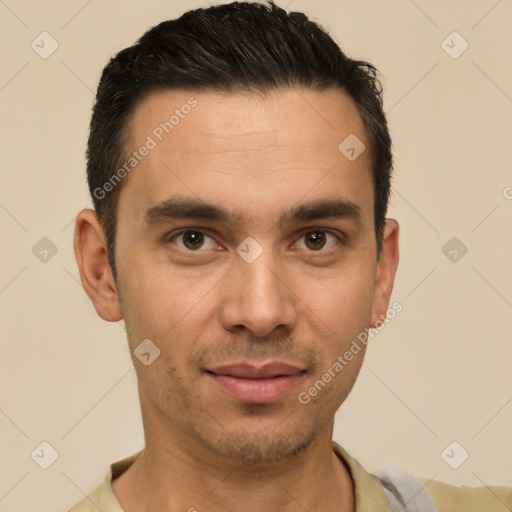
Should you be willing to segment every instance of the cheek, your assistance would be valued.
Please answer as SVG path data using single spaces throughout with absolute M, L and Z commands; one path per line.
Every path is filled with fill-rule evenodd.
M 199 281 L 191 282 L 175 272 L 171 272 L 169 266 L 165 267 L 152 261 L 144 262 L 144 258 L 140 258 L 138 265 L 131 265 L 129 272 L 119 273 L 123 300 L 123 312 L 130 316 L 133 324 L 144 326 L 152 326 L 152 331 L 157 332 L 161 335 L 172 329 L 194 309 L 211 285 L 208 278 Z
M 374 277 L 372 268 L 361 265 L 359 269 L 354 266 L 339 270 L 331 277 L 327 279 L 319 279 L 314 276 L 297 281 L 298 294 L 307 308 L 311 311 L 330 328 L 331 335 L 341 341 L 346 340 L 347 335 L 357 335 L 362 330 L 368 327 L 371 317 L 373 298 Z
M 150 339 L 160 350 L 159 361 L 160 367 L 170 372 L 176 377 L 183 372 L 187 357 L 201 341 L 208 324 L 216 310 L 215 301 L 219 302 L 218 291 L 214 285 L 220 278 L 213 276 L 206 276 L 202 279 L 192 281 L 162 268 L 155 266 L 140 264 L 140 268 L 133 268 L 129 276 L 120 274 L 120 286 L 123 300 L 121 306 L 125 322 L 130 349 L 132 353 L 143 340 Z

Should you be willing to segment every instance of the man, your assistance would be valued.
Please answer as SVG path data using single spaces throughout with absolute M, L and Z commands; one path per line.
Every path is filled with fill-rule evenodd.
M 363 334 L 386 319 L 398 260 L 398 222 L 386 218 L 392 165 L 391 144 L 374 67 L 348 58 L 324 31 L 300 13 L 288 14 L 274 5 L 235 3 L 187 13 L 177 20 L 164 22 L 147 32 L 137 44 L 120 52 L 105 68 L 97 91 L 88 146 L 88 180 L 96 211 L 85 209 L 77 216 L 74 245 L 82 282 L 99 316 L 108 321 L 124 320 L 137 378 L 145 436 L 145 449 L 112 465 L 105 482 L 71 510 L 115 512 L 220 511 L 305 511 L 471 510 L 500 511 L 512 506 L 512 488 L 472 489 L 413 479 L 376 479 L 331 440 L 335 413 L 351 391 L 363 362 L 366 344 Z

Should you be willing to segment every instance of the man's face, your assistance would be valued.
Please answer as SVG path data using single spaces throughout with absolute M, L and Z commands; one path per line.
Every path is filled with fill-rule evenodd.
M 331 429 L 333 416 L 352 388 L 362 363 L 363 349 L 331 381 L 304 405 L 298 395 L 308 390 L 349 348 L 353 340 L 388 308 L 385 300 L 374 304 L 374 290 L 377 267 L 373 211 L 374 199 L 368 150 L 351 162 L 337 147 L 351 133 L 370 147 L 354 103 L 340 90 L 326 92 L 281 90 L 268 95 L 175 92 L 157 92 L 140 102 L 129 122 L 129 153 L 147 143 L 149 135 L 157 144 L 130 173 L 119 198 L 116 255 L 119 298 L 132 353 L 147 338 L 160 350 L 160 355 L 147 366 L 134 356 L 146 434 L 162 436 L 169 433 L 228 457 L 256 460 L 278 459 L 300 451 L 321 433 Z M 192 97 L 198 102 L 192 109 L 182 109 L 179 122 L 158 140 L 159 126 Z M 211 214 L 214 207 L 228 214 L 226 218 Z

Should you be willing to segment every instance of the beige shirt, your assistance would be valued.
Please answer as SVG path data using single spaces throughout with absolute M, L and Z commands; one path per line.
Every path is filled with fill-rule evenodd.
M 512 512 L 512 487 L 504 486 L 482 487 L 455 486 L 437 481 L 420 478 L 440 512 Z M 340 459 L 350 471 L 355 487 L 356 512 L 391 512 L 388 502 L 380 484 L 376 477 L 368 472 L 336 443 L 333 441 L 333 449 Z M 121 475 L 135 460 L 140 454 L 142 450 L 111 465 L 104 481 L 85 498 L 67 512 L 75 512 L 124 512 L 113 493 L 111 484 L 112 480 Z

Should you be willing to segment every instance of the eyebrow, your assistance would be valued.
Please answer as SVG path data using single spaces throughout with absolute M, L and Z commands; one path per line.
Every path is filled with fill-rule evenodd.
M 209 204 L 197 199 L 189 198 L 172 198 L 148 209 L 145 215 L 146 224 L 153 225 L 181 219 L 200 219 L 230 224 L 240 223 L 244 219 L 243 215 L 219 205 Z M 281 215 L 277 222 L 281 227 L 302 221 L 310 221 L 330 218 L 335 219 L 351 219 L 360 223 L 362 219 L 362 212 L 360 207 L 355 203 L 349 200 L 339 199 L 318 199 L 293 207 Z

